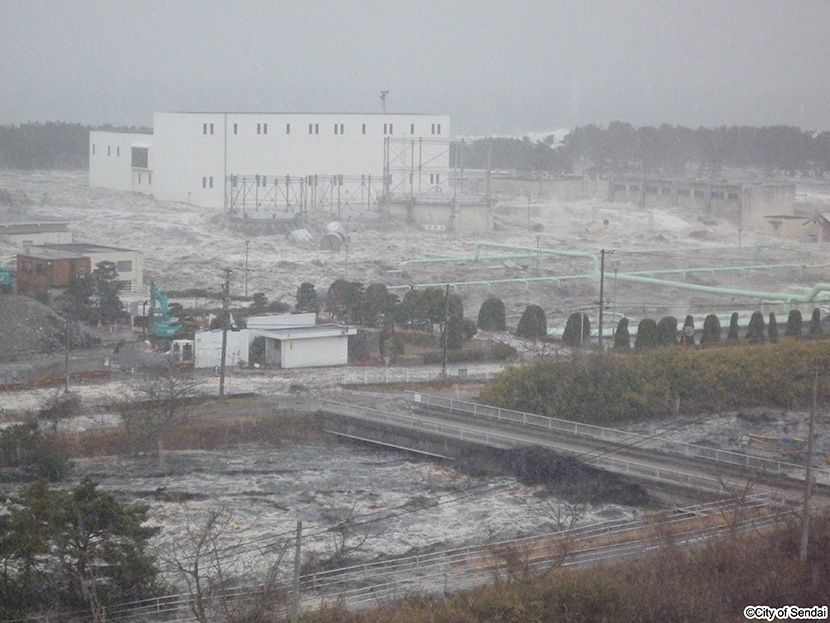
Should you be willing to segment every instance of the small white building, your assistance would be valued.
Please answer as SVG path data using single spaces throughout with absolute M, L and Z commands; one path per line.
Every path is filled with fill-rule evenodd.
M 265 353 L 266 365 L 273 367 L 291 368 L 348 365 L 348 338 L 357 333 L 357 329 L 333 324 L 318 325 L 259 331 L 259 335 L 265 338 Z
M 406 182 L 409 189 L 427 192 L 448 183 L 450 118 L 446 115 L 359 113 L 269 113 L 180 112 L 154 114 L 153 134 L 91 131 L 89 150 L 89 186 L 150 193 L 159 200 L 186 202 L 205 207 L 225 208 L 240 188 L 263 197 L 275 197 L 293 180 L 308 180 L 316 185 L 318 176 L 363 185 L 369 176 L 379 183 L 388 174 L 390 189 Z M 390 154 L 390 141 L 399 146 Z
M 69 228 L 69 223 L 64 221 L 41 220 L 33 221 L 19 220 L 21 221 L 0 221 L 0 240 L 21 248 L 50 244 L 67 244 L 72 242 L 73 236 Z
M 247 321 L 247 328 L 237 331 L 228 331 L 226 365 L 234 366 L 241 362 L 248 363 L 250 358 L 250 346 L 255 338 L 262 337 L 265 341 L 265 362 L 268 367 L 279 368 L 294 368 L 347 365 L 349 337 L 358 333 L 355 328 L 334 324 L 316 324 L 316 314 L 312 313 L 252 316 Z M 221 364 L 222 329 L 195 333 L 194 347 L 195 353 L 194 364 L 196 368 L 212 368 Z

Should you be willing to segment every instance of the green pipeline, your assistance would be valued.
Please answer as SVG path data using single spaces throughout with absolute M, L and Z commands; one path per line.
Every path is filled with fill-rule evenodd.
M 830 263 L 810 265 L 799 263 L 781 264 L 764 264 L 641 271 L 630 273 L 616 272 L 613 278 L 621 281 L 718 295 L 748 298 L 764 301 L 778 301 L 790 303 L 810 303 L 819 299 L 821 294 L 830 290 L 830 283 L 818 283 L 808 292 L 803 294 L 766 292 L 700 285 L 653 277 L 652 275 L 704 273 L 709 272 L 773 270 L 790 268 L 826 268 Z M 598 279 L 600 271 L 601 257 L 598 252 L 564 250 L 486 241 L 478 241 L 472 257 L 437 257 L 411 261 L 405 263 L 425 262 L 481 261 L 483 249 L 495 249 L 516 252 L 516 255 L 488 256 L 488 259 L 511 259 L 517 257 L 554 256 L 586 259 L 592 261 L 594 273 L 562 276 L 553 276 L 482 280 L 448 283 L 455 289 L 465 286 L 471 286 L 505 284 L 558 283 L 562 281 Z M 391 286 L 389 290 L 434 287 L 445 287 L 447 282 Z

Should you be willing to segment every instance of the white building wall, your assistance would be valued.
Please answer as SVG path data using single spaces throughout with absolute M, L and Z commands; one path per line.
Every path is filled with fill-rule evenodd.
M 194 337 L 194 368 L 211 368 L 221 365 L 222 335 L 222 330 L 198 331 Z M 249 362 L 249 331 L 244 329 L 239 331 L 227 331 L 226 366 L 235 367 L 240 361 Z
M 385 137 L 449 139 L 449 117 L 442 115 L 421 115 L 310 113 L 155 113 L 154 118 L 154 195 L 161 200 L 186 201 L 208 207 L 224 207 L 226 177 L 232 175 L 242 176 L 299 177 L 310 175 L 371 175 L 380 180 L 383 174 Z M 430 152 L 422 156 L 434 166 L 441 166 Z M 445 168 L 449 165 L 448 149 L 444 147 L 443 159 Z
M 126 250 L 118 250 L 114 249 L 110 251 L 94 252 L 88 253 L 93 270 L 99 262 L 107 261 L 115 263 L 118 269 L 118 276 L 119 280 L 128 282 L 127 290 L 131 292 L 138 292 L 143 284 L 143 255 L 140 251 Z M 129 270 L 127 270 L 127 261 L 129 264 Z
M 281 341 L 281 368 L 288 368 L 344 365 L 348 364 L 348 336 L 332 336 L 328 337 L 317 337 L 313 339 L 289 339 Z
M 445 115 L 341 113 L 186 113 L 155 113 L 153 135 L 96 131 L 90 132 L 90 186 L 151 193 L 160 200 L 188 202 L 207 207 L 224 207 L 226 178 L 231 175 L 250 176 L 286 177 L 341 175 L 348 176 L 371 175 L 380 183 L 384 170 L 384 138 L 394 138 L 398 143 L 393 154 L 395 168 L 393 186 L 403 183 L 407 169 L 417 172 L 420 165 L 449 171 L 450 118 Z M 149 156 L 146 168 L 132 166 L 131 147 L 148 148 Z M 423 192 L 429 189 L 428 173 L 414 186 Z M 401 140 L 409 141 L 409 149 L 402 148 Z M 437 138 L 442 144 L 430 143 Z
M 188 202 L 198 205 L 220 207 L 224 205 L 225 147 L 225 113 L 155 113 L 154 119 L 153 170 L 154 196 L 160 200 Z
M 137 191 L 152 194 L 152 164 L 150 160 L 146 169 L 133 169 L 132 164 L 132 146 L 147 147 L 151 153 L 150 147 L 153 142 L 153 136 L 148 134 L 119 132 L 91 131 L 89 149 L 89 187 L 99 187 L 125 191 Z
M 147 169 L 133 168 L 132 171 L 132 191 L 149 195 L 153 195 L 153 175 L 152 170 Z

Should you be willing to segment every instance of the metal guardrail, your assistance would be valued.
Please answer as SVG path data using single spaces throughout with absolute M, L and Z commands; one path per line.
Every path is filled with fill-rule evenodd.
M 505 434 L 483 432 L 452 424 L 442 424 L 406 415 L 391 413 L 367 407 L 334 401 L 320 398 L 319 403 L 324 411 L 327 405 L 331 412 L 335 414 L 399 426 L 415 430 L 424 431 L 467 442 L 483 444 L 493 447 L 506 449 L 523 445 L 521 441 Z
M 316 609 L 337 603 L 356 608 L 369 606 L 416 591 L 420 594 L 469 588 L 493 579 L 494 574 L 508 567 L 506 562 L 499 560 L 499 551 L 537 552 L 527 567 L 532 571 L 542 571 L 558 560 L 565 565 L 578 563 L 562 559 L 568 544 L 603 537 L 629 534 L 657 525 L 650 516 L 629 520 L 613 520 L 546 534 L 421 554 L 416 554 L 300 576 L 301 606 L 304 610 Z M 150 599 L 120 604 L 106 609 L 105 620 L 111 623 L 130 621 L 164 621 L 168 623 L 189 623 L 196 620 L 189 609 L 191 596 L 183 594 L 171 594 Z M 658 523 L 664 526 L 675 525 L 696 517 L 710 517 L 727 513 L 738 507 L 734 502 L 702 504 L 675 510 L 674 516 Z M 221 597 L 237 604 L 253 600 L 262 594 L 263 586 L 229 588 Z M 740 509 L 763 508 L 774 501 L 765 493 L 747 496 Z M 49 617 L 52 623 L 76 620 L 81 613 L 67 613 Z M 751 519 L 754 526 L 767 525 L 776 515 Z M 7 623 L 30 623 L 35 619 L 20 619 Z M 590 548 L 572 552 L 576 554 L 600 550 Z M 691 532 L 712 532 L 712 527 Z
M 439 396 L 413 392 L 406 392 L 409 399 L 416 403 L 431 407 L 469 414 L 475 417 L 487 418 L 529 426 L 564 432 L 572 435 L 602 440 L 645 449 L 655 449 L 692 458 L 702 458 L 712 461 L 777 473 L 786 472 L 796 469 L 803 470 L 804 466 L 712 448 L 679 442 L 671 441 L 630 432 L 501 408 Z
M 446 378 L 440 369 L 384 367 L 386 368 L 368 368 L 358 371 L 350 371 L 344 372 L 342 385 L 346 385 L 427 382 Z M 453 378 L 469 380 L 486 380 L 495 377 L 495 372 L 487 372 L 483 373 L 469 372 L 464 368 L 459 368 L 456 374 L 448 374 L 449 378 Z
M 440 370 L 425 369 L 419 368 L 387 368 L 382 369 L 376 368 L 368 368 L 358 371 L 350 371 L 344 372 L 343 379 L 343 385 L 366 384 L 403 383 L 418 382 L 425 382 L 435 380 L 440 378 Z

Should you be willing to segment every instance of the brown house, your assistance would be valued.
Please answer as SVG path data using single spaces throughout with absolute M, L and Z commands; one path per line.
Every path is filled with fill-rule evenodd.
M 62 292 L 76 275 L 87 274 L 91 273 L 91 263 L 89 258 L 79 254 L 58 251 L 38 250 L 31 249 L 27 254 L 17 256 L 17 270 L 18 292 L 47 302 L 56 295 Z

